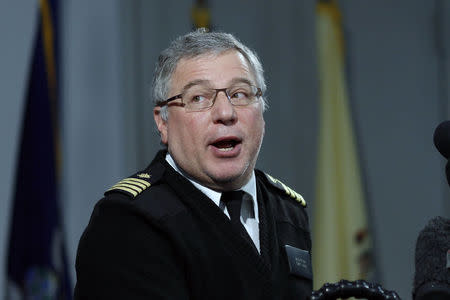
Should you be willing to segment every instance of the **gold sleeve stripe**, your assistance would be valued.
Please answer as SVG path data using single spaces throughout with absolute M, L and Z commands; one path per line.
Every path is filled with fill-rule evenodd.
M 281 185 L 282 189 L 283 188 L 287 195 L 294 199 L 298 202 L 303 206 L 306 207 L 306 202 L 301 195 L 293 190 L 287 186 L 282 182 L 268 174 L 266 174 L 268 177 L 273 183 Z
M 126 179 L 125 179 L 118 183 L 122 183 L 131 184 L 139 187 L 143 190 L 149 187 L 150 186 L 149 182 L 148 185 L 142 183 L 134 180 L 131 179 L 133 178 L 128 178 Z
M 300 202 L 302 206 L 306 207 L 306 202 L 302 196 L 300 194 Z
M 266 174 L 273 182 L 276 182 L 276 179 L 271 176 L 272 175 Z
M 135 197 L 152 185 L 147 181 L 141 179 L 130 177 L 122 180 L 113 186 L 104 193 L 112 191 L 116 190 L 118 190 L 126 192 L 134 196 Z
M 141 179 L 135 178 L 128 178 L 123 180 L 124 181 L 129 181 L 135 183 L 140 183 L 146 186 L 147 188 L 151 186 L 151 184 L 147 181 Z
M 124 187 L 114 187 L 110 189 L 107 191 L 116 190 L 122 190 L 127 192 L 131 194 L 135 197 L 139 194 L 139 193 L 131 189 Z
M 278 180 L 276 181 L 281 184 L 288 196 L 293 197 L 291 198 L 296 198 L 295 192 L 291 189 L 285 185 L 285 184 Z
M 285 183 L 280 182 L 280 183 L 283 187 L 288 195 L 292 197 L 295 197 L 295 195 L 291 189 L 284 184 Z
M 297 201 L 301 203 L 302 206 L 306 206 L 306 202 L 300 194 L 296 193 L 295 193 Z
M 117 184 L 112 187 L 111 189 L 119 188 L 123 187 L 131 189 L 137 192 L 137 193 L 141 193 L 143 190 L 143 189 L 133 185 L 128 184 L 121 182 Z

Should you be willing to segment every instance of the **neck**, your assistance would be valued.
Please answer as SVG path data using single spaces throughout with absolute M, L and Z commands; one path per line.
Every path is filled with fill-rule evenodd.
M 198 178 L 193 177 L 183 170 L 175 161 L 168 151 L 165 158 L 165 159 L 176 171 L 195 184 L 201 185 L 208 188 L 218 192 L 237 190 L 248 184 L 252 177 L 254 177 L 254 170 L 251 171 L 249 175 L 238 179 L 234 179 L 227 181 L 216 181 L 212 180 L 211 182 L 206 182 L 196 179 Z

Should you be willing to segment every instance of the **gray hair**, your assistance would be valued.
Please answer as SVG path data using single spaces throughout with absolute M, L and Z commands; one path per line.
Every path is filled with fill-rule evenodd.
M 159 102 L 167 99 L 173 73 L 179 61 L 184 58 L 192 58 L 207 54 L 213 54 L 218 55 L 229 50 L 235 50 L 241 53 L 248 62 L 255 77 L 256 83 L 261 90 L 263 94 L 266 90 L 263 67 L 256 53 L 247 47 L 231 34 L 220 32 L 209 32 L 203 28 L 202 28 L 179 37 L 172 42 L 169 47 L 161 52 L 155 70 L 153 82 L 153 100 L 155 105 Z M 168 120 L 167 105 L 161 108 L 161 115 L 164 120 Z M 262 98 L 263 112 L 267 107 L 267 103 L 264 95 Z

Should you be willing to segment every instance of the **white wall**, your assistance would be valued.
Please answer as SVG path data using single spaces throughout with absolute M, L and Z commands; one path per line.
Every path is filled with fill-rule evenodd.
M 88 221 L 90 212 L 94 204 L 101 196 L 105 189 L 124 176 L 124 141 L 123 107 L 127 105 L 122 99 L 120 60 L 120 16 L 119 1 L 101 0 L 85 1 L 63 1 L 61 13 L 61 58 L 65 63 L 62 67 L 62 94 L 63 128 L 62 132 L 63 152 L 63 182 L 62 203 L 64 210 L 69 259 L 73 277 L 75 253 L 79 238 Z M 9 223 L 17 150 L 19 139 L 23 104 L 25 95 L 38 7 L 38 1 L 1 1 L 0 6 L 0 29 L 2 40 L 0 60 L 0 84 L 3 97 L 0 113 L 0 125 L 2 144 L 0 151 L 1 166 L 0 173 L 0 292 L 4 291 Z
M 64 168 L 62 205 L 64 206 L 68 253 L 74 279 L 74 262 L 78 241 L 87 223 L 94 204 L 103 196 L 103 192 L 126 175 L 124 171 L 124 143 L 125 137 L 123 108 L 127 103 L 122 97 L 120 42 L 120 19 L 119 0 L 72 0 L 63 2 L 62 13 L 62 58 L 64 62 L 62 69 L 63 81 L 62 85 L 63 91 L 62 97 L 64 110 L 62 135 Z
M 416 240 L 419 232 L 433 216 L 450 214 L 445 209 L 443 194 L 448 187 L 443 185 L 444 177 L 442 159 L 432 143 L 433 131 L 443 118 L 440 109 L 438 66 L 440 62 L 436 54 L 436 42 L 444 37 L 435 35 L 434 18 L 435 9 L 434 1 L 373 1 L 369 4 L 355 0 L 342 1 L 344 22 L 347 31 L 349 55 L 349 67 L 351 94 L 354 105 L 366 177 L 372 225 L 375 231 L 377 262 L 380 269 L 381 278 L 387 288 L 397 290 L 403 298 L 410 298 L 414 272 L 414 255 Z

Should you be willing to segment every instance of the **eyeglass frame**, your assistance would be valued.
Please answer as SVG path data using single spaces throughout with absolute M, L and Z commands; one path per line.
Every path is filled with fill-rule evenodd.
M 246 106 L 251 104 L 252 102 L 249 103 L 244 105 L 236 105 L 231 102 L 231 98 L 229 94 L 228 96 L 227 90 L 231 88 L 232 87 L 227 87 L 229 88 L 222 88 L 218 89 L 210 88 L 211 90 L 215 90 L 216 92 L 214 98 L 213 98 L 211 106 L 206 107 L 198 111 L 206 110 L 209 109 L 214 106 L 216 100 L 219 93 L 219 92 L 223 91 L 227 98 L 233 106 Z M 174 101 L 172 100 L 182 99 L 183 95 L 183 93 L 176 95 L 167 99 L 163 101 L 156 102 L 156 106 L 162 107 L 169 104 L 169 102 Z M 262 96 L 262 89 L 253 85 L 248 85 L 256 88 L 255 98 L 258 98 Z M 182 102 L 178 104 L 181 106 L 185 108 L 186 104 L 186 103 Z

